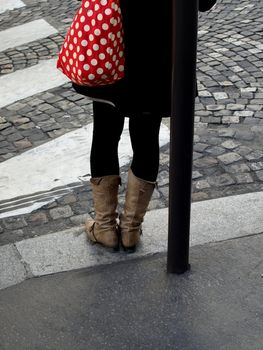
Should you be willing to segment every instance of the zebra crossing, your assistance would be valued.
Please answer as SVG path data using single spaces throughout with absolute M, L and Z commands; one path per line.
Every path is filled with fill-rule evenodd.
M 29 213 L 49 203 L 71 191 L 73 183 L 81 185 L 90 175 L 89 162 L 93 125 L 89 124 L 58 137 L 12 158 L 6 160 L 0 164 L 0 219 Z M 34 98 L 35 94 L 46 92 L 52 88 L 61 86 L 69 81 L 61 72 L 56 69 L 56 58 L 43 60 L 31 67 L 18 70 L 0 77 L 0 108 L 16 103 L 30 97 Z M 0 32 L 0 52 L 10 48 L 14 48 L 50 36 L 58 31 L 44 19 L 38 19 Z M 128 128 L 128 121 L 126 120 L 119 148 L 120 167 L 130 162 L 132 152 Z M 166 145 L 169 141 L 169 128 L 162 124 L 160 135 L 160 146 Z M 7 1 L 4 6 L 0 2 L 0 12 L 25 5 L 20 1 Z M 64 189 L 62 191 L 56 190 L 60 188 Z

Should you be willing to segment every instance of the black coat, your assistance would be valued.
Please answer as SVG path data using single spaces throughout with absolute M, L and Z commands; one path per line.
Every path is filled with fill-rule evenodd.
M 139 2 L 135 2 L 130 0 L 120 0 L 123 19 L 125 50 L 125 78 L 111 85 L 96 87 L 90 87 L 80 86 L 73 83 L 73 86 L 76 91 L 91 98 L 107 100 L 112 102 L 124 113 L 128 116 L 152 112 L 159 114 L 165 117 L 170 117 L 171 97 L 171 51 L 172 47 L 171 43 L 172 27 L 172 0 L 167 5 L 163 1 L 161 6 L 156 6 L 151 0 L 143 0 Z M 199 0 L 199 11 L 203 12 L 209 10 L 216 2 L 216 0 Z

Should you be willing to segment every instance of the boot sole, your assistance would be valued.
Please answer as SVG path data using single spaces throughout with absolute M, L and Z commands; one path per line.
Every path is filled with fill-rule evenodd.
M 121 245 L 125 253 L 126 252 L 127 254 L 131 254 L 136 252 L 136 250 L 137 246 L 135 245 L 136 246 L 126 247 L 122 244 Z
M 87 236 L 87 238 L 88 242 L 92 245 L 99 245 L 103 247 L 104 248 L 105 248 L 111 252 L 116 252 L 120 251 L 120 249 L 119 242 L 115 247 L 111 247 L 107 246 L 100 242 L 96 241 L 94 241 Z
M 119 252 L 120 250 L 120 249 L 119 245 L 115 247 L 111 247 L 107 246 L 102 243 L 98 242 L 96 242 L 89 240 L 92 245 L 96 245 L 96 244 L 102 247 L 111 252 L 116 253 L 114 252 Z

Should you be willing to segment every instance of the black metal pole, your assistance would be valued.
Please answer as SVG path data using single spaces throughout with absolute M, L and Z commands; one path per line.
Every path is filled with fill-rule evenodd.
M 173 0 L 173 50 L 172 73 L 172 108 L 170 149 L 169 204 L 168 243 L 167 272 L 180 274 L 190 269 L 189 260 L 190 217 L 191 209 L 192 169 L 193 140 L 194 128 L 194 116 L 196 84 L 196 62 L 197 40 L 198 14 L 198 0 Z

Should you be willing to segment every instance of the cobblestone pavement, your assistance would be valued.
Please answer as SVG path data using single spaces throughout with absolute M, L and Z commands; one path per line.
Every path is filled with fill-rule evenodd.
M 199 96 L 196 100 L 192 195 L 193 201 L 263 190 L 263 19 L 262 15 L 263 5 L 261 0 L 220 0 L 212 11 L 200 14 L 197 72 Z M 92 122 L 92 105 L 90 101 L 74 92 L 68 83 L 51 90 L 45 91 L 6 106 L 0 109 L 0 164 L 24 152 Z M 57 34 L 5 50 L 0 53 L 0 77 L 36 65 L 40 61 L 56 57 L 64 36 L 74 13 L 79 3 L 74 0 L 25 0 L 25 6 L 0 14 L 0 31 L 38 19 L 44 19 L 51 25 L 58 30 Z M 28 214 L 3 217 L 0 221 L 0 245 L 30 237 L 66 228 L 83 222 L 88 215 L 93 213 L 89 183 L 60 189 L 61 197 Z M 159 188 L 155 191 L 149 209 L 166 207 L 168 202 L 169 145 L 161 147 L 159 180 Z M 25 198 L 18 196 L 9 201 L 0 199 L 0 214 L 7 213 L 11 209 L 23 207 Z M 120 204 L 123 202 L 128 164 L 121 169 L 124 186 L 121 187 Z M 169 126 L 169 118 L 164 118 L 163 123 Z

